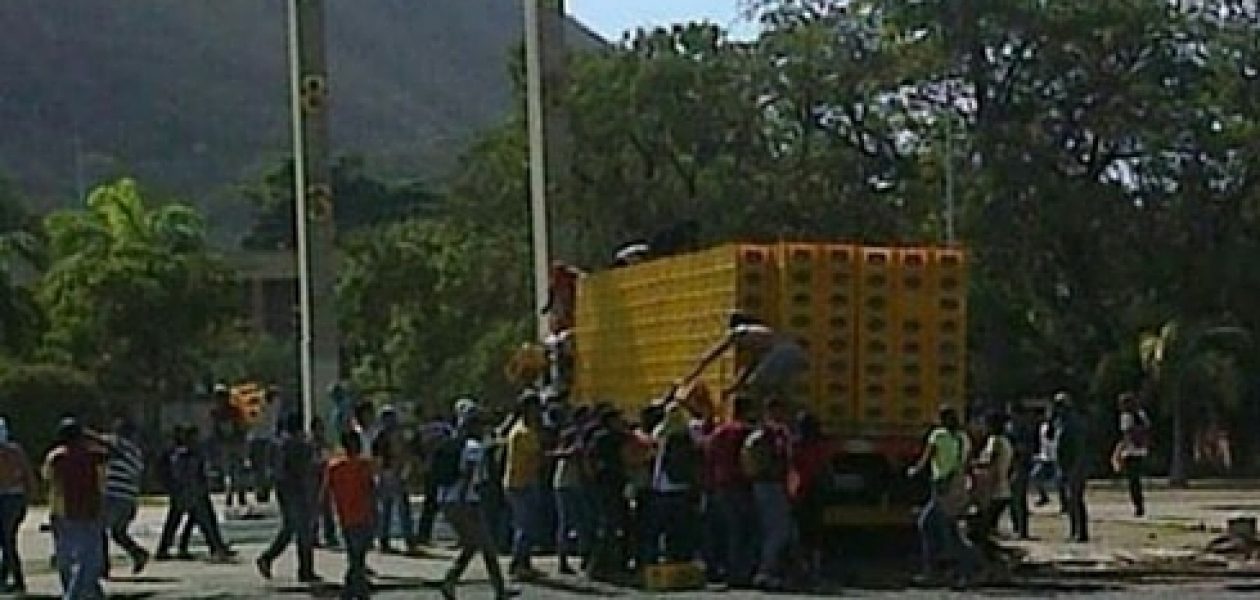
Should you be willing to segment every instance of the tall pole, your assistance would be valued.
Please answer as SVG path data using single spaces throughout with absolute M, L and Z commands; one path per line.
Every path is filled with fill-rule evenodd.
M 545 338 L 549 330 L 547 319 L 541 313 L 548 300 L 549 269 L 552 247 L 549 198 L 553 197 L 561 181 L 567 176 L 569 167 L 569 128 L 562 97 L 567 84 L 567 50 L 564 35 L 567 19 L 563 0 L 525 0 L 525 30 L 528 132 L 529 136 L 531 208 L 534 252 L 535 308 L 538 317 L 537 332 L 539 339 Z M 563 250 L 577 251 L 571 235 L 560 241 Z M 565 228 L 571 233 L 577 228 Z
M 328 147 L 327 101 L 328 97 L 327 69 L 324 48 L 324 0 L 288 0 L 288 28 L 296 236 L 300 327 L 301 403 L 304 422 L 308 432 L 318 411 L 317 394 L 331 387 L 340 377 L 340 348 L 338 327 L 333 309 L 336 268 L 334 215 Z

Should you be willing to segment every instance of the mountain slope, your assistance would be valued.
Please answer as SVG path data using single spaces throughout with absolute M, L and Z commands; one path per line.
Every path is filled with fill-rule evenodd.
M 0 41 L 0 172 L 13 178 L 43 205 L 64 203 L 83 184 L 130 173 L 161 189 L 198 197 L 241 181 L 287 154 L 288 140 L 285 0 L 6 0 L 0 3 L 0 21 L 7 31 Z M 359 154 L 394 171 L 440 173 L 471 133 L 498 121 L 511 107 L 507 59 L 520 40 L 520 5 L 512 0 L 329 0 L 327 4 L 333 143 L 336 154 Z M 596 43 L 590 34 L 576 27 L 569 39 L 582 46 Z

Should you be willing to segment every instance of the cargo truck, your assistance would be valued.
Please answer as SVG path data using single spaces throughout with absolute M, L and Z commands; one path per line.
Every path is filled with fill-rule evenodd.
M 577 281 L 573 397 L 577 403 L 612 402 L 631 415 L 658 398 L 692 370 L 702 355 L 726 336 L 729 317 L 735 311 L 760 318 L 781 334 L 791 335 L 807 353 L 809 366 L 788 392 L 790 403 L 819 417 L 828 436 L 833 468 L 826 521 L 834 526 L 908 524 L 921 491 L 904 474 L 921 449 L 923 437 L 942 405 L 963 406 L 965 375 L 966 255 L 955 248 L 885 248 L 825 243 L 781 243 L 777 244 L 734 244 L 587 275 Z M 735 351 L 720 358 L 698 378 L 710 391 L 726 390 L 751 357 Z

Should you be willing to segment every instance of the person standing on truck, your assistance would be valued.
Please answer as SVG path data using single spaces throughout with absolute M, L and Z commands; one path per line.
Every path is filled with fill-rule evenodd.
M 787 492 L 788 469 L 791 462 L 791 435 L 786 423 L 786 404 L 782 399 L 772 397 L 767 401 L 759 426 L 746 438 L 740 458 L 745 472 L 751 480 L 760 528 L 761 554 L 757 575 L 753 582 L 756 587 L 770 591 L 784 588 L 785 562 L 794 534 L 795 527 Z
M 707 451 L 713 470 L 711 474 L 716 506 L 719 516 L 719 529 L 725 542 L 718 549 L 723 552 L 726 569 L 726 581 L 732 588 L 746 588 L 751 585 L 757 548 L 756 535 L 757 531 L 756 508 L 751 483 L 742 465 L 741 456 L 745 443 L 752 432 L 749 422 L 755 402 L 751 396 L 737 395 L 734 399 L 731 419 L 719 426 L 709 439 Z
M 746 390 L 757 400 L 773 397 L 787 399 L 791 384 L 808 366 L 808 355 L 798 341 L 787 335 L 776 332 L 761 320 L 736 311 L 729 318 L 727 336 L 703 355 L 696 367 L 684 378 L 683 385 L 690 385 L 711 365 L 730 349 L 746 352 L 752 357 L 747 366 L 738 373 L 733 382 L 725 391 L 727 396 Z
M 1119 426 L 1121 434 L 1115 453 L 1116 462 L 1118 467 L 1117 471 L 1123 474 L 1127 480 L 1130 497 L 1136 517 L 1144 517 L 1146 513 L 1142 484 L 1143 464 L 1149 453 L 1150 441 L 1150 419 L 1140 405 L 1135 394 L 1126 392 L 1119 396 Z
M 958 411 L 951 407 L 941 408 L 939 424 L 929 435 L 923 452 L 917 463 L 907 472 L 913 479 L 928 470 L 931 480 L 931 497 L 920 513 L 919 526 L 921 536 L 923 568 L 922 578 L 929 581 L 934 580 L 939 559 L 950 558 L 956 562 L 955 585 L 965 589 L 978 569 L 978 559 L 973 549 L 966 541 L 960 532 L 958 520 L 965 510 L 968 500 L 966 476 L 967 458 L 971 452 L 971 443 L 963 428 Z
M 1075 543 L 1088 543 L 1090 539 L 1086 495 L 1090 456 L 1089 447 L 1089 436 L 1086 423 L 1076 406 L 1071 396 L 1066 392 L 1059 392 L 1054 398 L 1055 427 L 1058 432 L 1057 461 L 1062 473 L 1067 512 L 1069 523 L 1069 541 Z

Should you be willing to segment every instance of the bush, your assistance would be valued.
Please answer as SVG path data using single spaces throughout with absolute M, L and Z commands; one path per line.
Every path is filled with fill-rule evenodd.
M 92 377 L 81 371 L 65 366 L 32 364 L 0 367 L 0 414 L 7 418 L 13 436 L 36 461 L 51 445 L 58 422 L 64 416 L 74 414 L 86 425 L 97 427 L 105 426 L 106 410 L 103 395 Z

